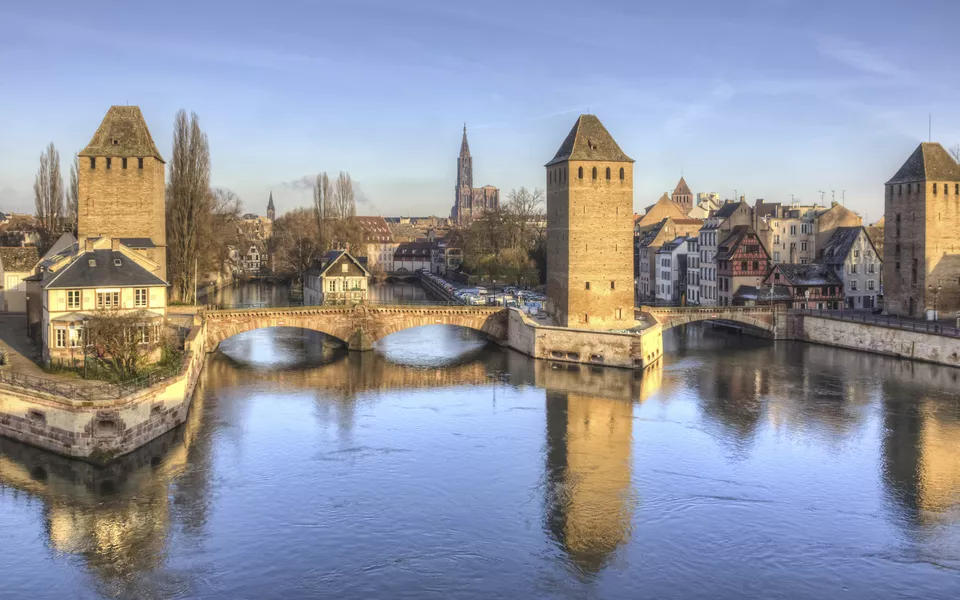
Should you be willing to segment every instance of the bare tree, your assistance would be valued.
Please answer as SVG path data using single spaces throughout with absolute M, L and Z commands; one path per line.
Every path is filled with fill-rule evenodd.
M 326 172 L 321 172 L 317 176 L 314 188 L 314 209 L 317 227 L 318 244 L 317 245 L 320 252 L 326 251 L 331 243 L 330 235 L 331 225 L 334 218 L 334 204 L 333 193 L 328 176 Z
M 76 233 L 78 229 L 79 201 L 79 173 L 78 158 L 75 154 L 70 169 L 70 186 L 67 192 L 67 203 L 66 212 L 73 232 Z
M 335 183 L 334 196 L 334 216 L 339 219 L 346 220 L 356 215 L 356 201 L 351 177 L 348 172 L 341 171 Z
M 135 375 L 150 353 L 160 345 L 163 325 L 155 316 L 145 311 L 125 312 L 115 309 L 109 310 L 98 310 L 90 316 L 85 328 L 87 343 L 97 358 L 112 366 L 118 376 L 122 379 Z
M 203 248 L 204 236 L 210 235 L 213 195 L 210 189 L 210 157 L 207 136 L 200 128 L 197 114 L 191 113 L 189 120 L 183 109 L 176 114 L 172 157 L 166 207 L 168 258 L 168 276 L 172 284 L 174 300 L 191 301 L 194 295 L 195 275 Z
M 318 240 L 315 215 L 311 214 L 310 210 L 303 208 L 298 208 L 284 214 L 275 221 L 273 239 L 274 271 L 297 281 L 302 281 L 303 273 L 312 265 L 314 260 L 319 257 L 322 252 L 318 245 Z
M 959 164 L 960 162 L 960 142 L 951 147 L 949 150 L 950 153 Z
M 63 181 L 61 176 L 59 154 L 52 141 L 47 148 L 40 154 L 40 165 L 35 180 L 35 206 L 37 227 L 43 251 L 51 246 L 62 229 L 61 221 L 64 209 L 64 198 Z
M 214 270 L 219 273 L 225 273 L 227 264 L 230 258 L 230 249 L 236 235 L 236 222 L 240 216 L 242 202 L 234 192 L 221 188 L 211 190 L 211 202 L 209 220 L 209 235 L 203 235 L 199 251 L 199 264 L 205 268 L 204 272 Z
M 512 223 L 513 234 L 512 245 L 529 250 L 534 246 L 534 230 L 543 219 L 543 207 L 544 195 L 542 189 L 536 188 L 531 191 L 522 186 L 519 190 L 514 189 L 509 193 L 506 211 Z

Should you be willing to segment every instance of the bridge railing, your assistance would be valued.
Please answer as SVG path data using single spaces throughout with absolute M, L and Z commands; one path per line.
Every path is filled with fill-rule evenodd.
M 902 319 L 896 316 L 873 315 L 864 312 L 816 309 L 791 309 L 791 314 L 805 315 L 846 321 L 877 325 L 909 331 L 927 333 L 952 337 L 960 337 L 960 328 L 935 322 L 912 319 Z
M 452 300 L 448 301 L 438 300 L 378 299 L 359 303 L 326 304 L 318 305 L 253 303 L 225 303 L 204 305 L 203 311 L 255 309 L 285 309 L 308 308 L 337 307 L 346 307 L 351 308 L 356 305 L 367 306 L 442 306 L 461 307 L 468 306 L 487 307 L 492 305 L 473 305 L 465 304 Z

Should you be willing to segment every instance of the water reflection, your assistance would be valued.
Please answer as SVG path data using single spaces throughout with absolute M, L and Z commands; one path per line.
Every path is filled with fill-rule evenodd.
M 960 410 L 957 371 L 807 345 L 779 344 L 691 328 L 672 338 L 666 366 L 646 373 L 532 360 L 448 328 L 425 327 L 390 335 L 376 353 L 326 352 L 321 337 L 282 329 L 254 331 L 210 358 L 188 424 L 103 470 L 0 439 L 0 561 L 6 593 L 13 597 L 303 597 L 323 591 L 337 597 L 626 597 L 642 588 L 655 597 L 826 597 L 841 584 L 863 593 L 955 598 L 960 560 Z

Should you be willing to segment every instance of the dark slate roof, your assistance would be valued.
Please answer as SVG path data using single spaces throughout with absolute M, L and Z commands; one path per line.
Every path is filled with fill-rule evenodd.
M 4 271 L 15 272 L 21 272 L 32 271 L 37 264 L 40 258 L 39 252 L 37 247 L 0 247 L 0 262 Z
M 121 243 L 129 248 L 138 249 L 155 248 L 156 246 L 152 239 L 147 237 L 142 237 L 138 238 L 119 238 L 120 243 Z
M 272 190 L 269 195 L 267 210 L 275 210 L 274 202 L 272 194 Z
M 742 225 L 733 228 L 730 235 L 718 244 L 718 251 L 714 258 L 717 260 L 729 260 L 737 250 L 744 240 L 748 235 L 754 233 L 751 227 Z
M 79 246 L 75 241 L 73 244 L 64 248 L 52 256 L 47 255 L 39 265 L 43 268 L 48 268 L 68 256 L 75 254 L 78 250 Z
M 887 184 L 927 181 L 960 181 L 960 166 L 939 143 L 926 142 L 920 144 L 895 175 Z
M 804 264 L 779 264 L 775 267 L 780 270 L 784 277 L 791 286 L 843 285 L 842 283 L 834 272 L 834 270 L 827 265 L 818 263 Z
M 618 162 L 635 162 L 623 152 L 606 129 L 595 115 L 585 114 L 579 117 L 554 157 L 546 166 L 570 160 Z
M 331 250 L 324 254 L 318 264 L 316 262 L 308 271 L 308 273 L 322 275 L 344 255 L 349 259 L 356 263 L 364 272 L 368 277 L 370 274 L 366 267 L 367 261 L 366 257 L 356 257 L 344 250 Z
M 716 217 L 724 219 L 730 217 L 740 206 L 741 202 L 735 202 L 731 201 L 725 203 L 718 209 L 714 215 Z
M 667 220 L 666 218 L 657 223 L 649 226 L 646 230 L 641 232 L 640 238 L 638 242 L 638 247 L 647 247 L 653 242 L 664 226 Z
M 820 256 L 820 261 L 826 264 L 835 265 L 844 263 L 851 249 L 863 229 L 862 225 L 853 227 L 838 227 L 825 245 Z
M 369 243 L 389 243 L 393 242 L 393 234 L 383 217 L 377 216 L 355 216 L 350 220 L 358 225 L 362 233 L 364 242 Z
M 673 193 L 675 195 L 688 195 L 692 196 L 692 192 L 682 176 Z
M 42 287 L 50 289 L 93 287 L 164 286 L 168 285 L 164 281 L 135 262 L 121 252 L 108 249 L 90 251 L 79 254 L 69 265 L 53 275 Z M 95 262 L 95 266 L 90 266 L 89 262 L 92 258 Z M 120 267 L 114 265 L 115 259 L 120 261 Z
M 778 211 L 781 206 L 781 202 L 768 203 L 761 201 L 756 204 L 755 210 L 757 218 L 770 217 L 776 217 Z
M 163 162 L 162 157 L 156 147 L 139 107 L 135 106 L 111 106 L 89 144 L 78 155 L 85 157 L 144 157 L 151 156 Z
M 438 247 L 437 242 L 403 242 L 398 245 L 394 255 L 395 259 L 399 259 L 428 258 L 432 256 L 432 250 Z

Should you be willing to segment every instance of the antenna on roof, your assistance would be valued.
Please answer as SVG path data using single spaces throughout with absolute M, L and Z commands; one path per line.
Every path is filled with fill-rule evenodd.
M 844 189 L 845 190 L 841 190 L 841 204 L 844 205 L 845 205 L 845 194 L 846 190 Z
M 928 113 L 928 142 L 932 142 L 932 113 Z
M 821 205 L 824 201 L 825 191 L 819 190 L 818 191 L 819 195 L 820 193 L 821 199 Z

